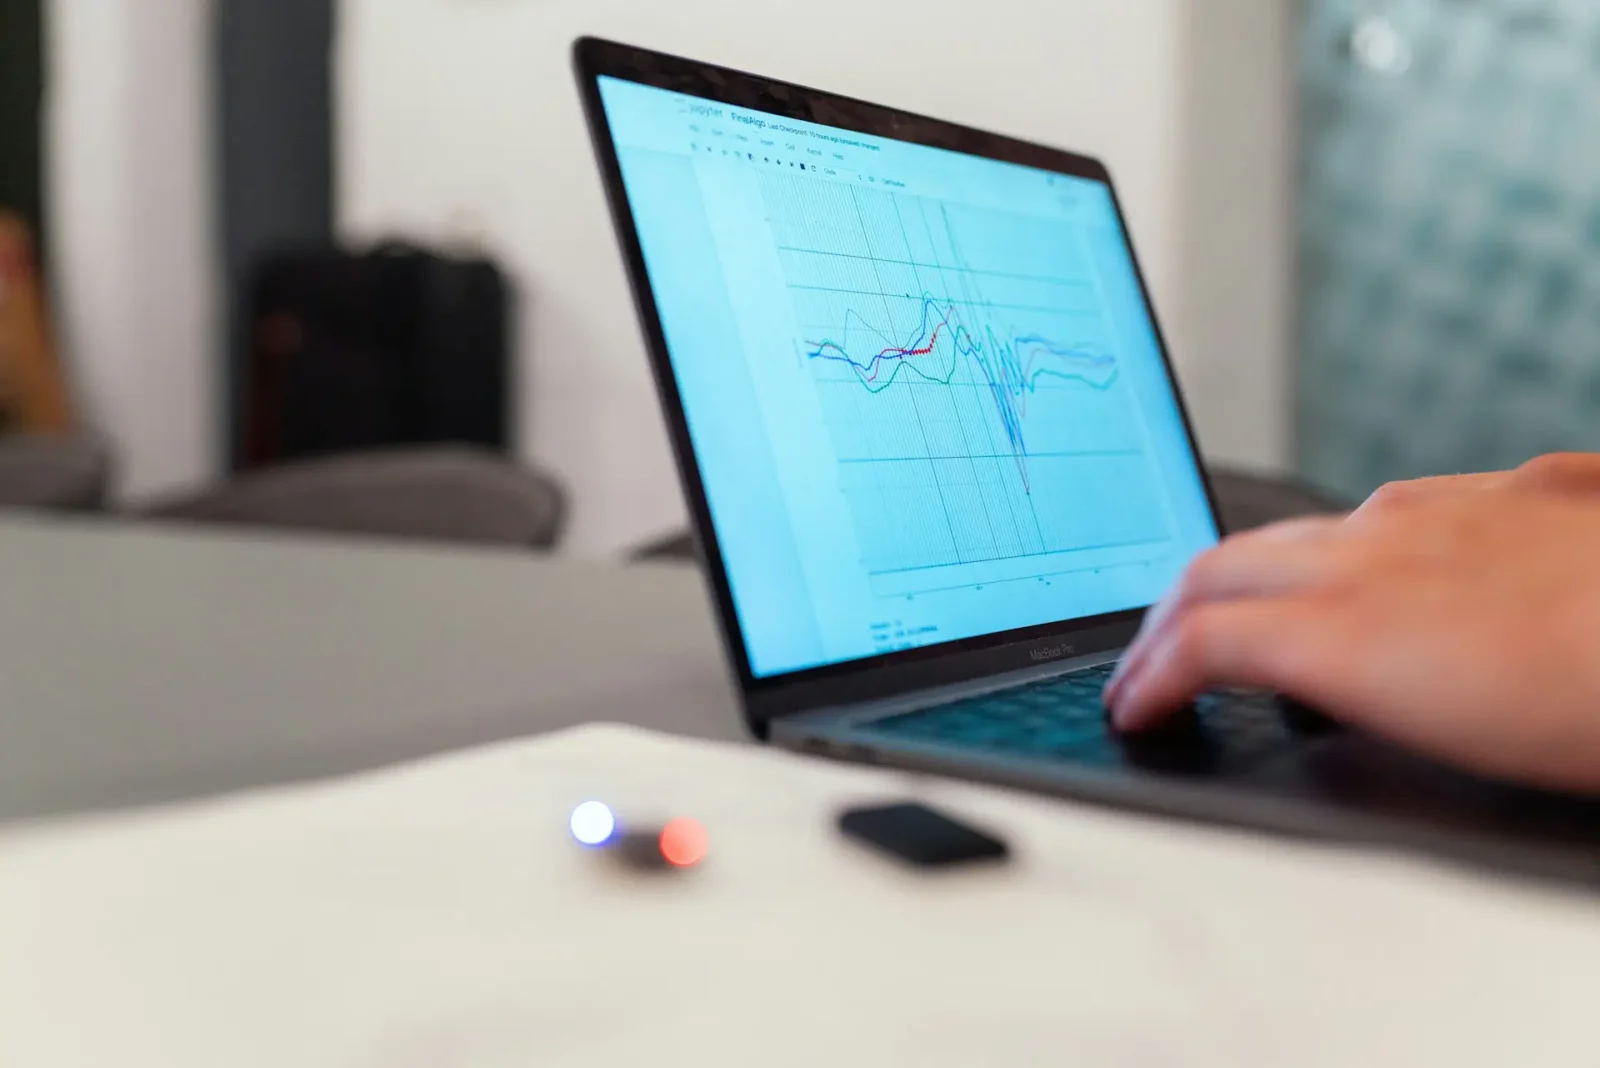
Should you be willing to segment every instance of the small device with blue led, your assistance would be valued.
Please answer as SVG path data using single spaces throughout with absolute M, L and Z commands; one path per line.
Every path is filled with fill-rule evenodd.
M 610 805 L 591 799 L 576 806 L 569 817 L 569 829 L 574 839 L 583 847 L 612 856 L 631 868 L 647 871 L 681 871 L 696 867 L 704 860 L 708 851 L 708 837 L 705 827 L 698 821 L 686 818 L 676 818 L 665 823 L 625 826 Z

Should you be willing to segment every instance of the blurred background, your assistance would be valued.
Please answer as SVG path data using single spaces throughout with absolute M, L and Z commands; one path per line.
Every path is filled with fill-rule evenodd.
M 571 39 L 584 32 L 620 38 L 1097 154 L 1116 174 L 1208 459 L 1340 502 L 1396 477 L 1510 465 L 1549 449 L 1600 447 L 1600 60 L 1600 6 L 1583 0 L 777 0 L 0 0 L 0 421 L 0 495 L 134 514 L 417 533 L 552 546 L 580 555 L 624 554 L 682 529 L 685 515 L 567 61 Z

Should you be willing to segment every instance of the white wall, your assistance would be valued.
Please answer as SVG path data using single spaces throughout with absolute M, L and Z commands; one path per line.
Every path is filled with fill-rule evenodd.
M 1295 149 L 1294 6 L 1284 0 L 1194 0 L 1186 5 L 1182 112 L 1183 164 L 1178 173 L 1178 309 L 1184 329 L 1181 341 L 1185 389 L 1208 457 L 1263 469 L 1285 469 L 1290 458 L 1291 359 L 1296 293 L 1293 252 Z
M 344 0 L 340 107 L 343 228 L 358 238 L 399 231 L 440 239 L 475 233 L 510 265 L 526 290 L 522 336 L 530 358 L 521 380 L 526 450 L 564 475 L 575 491 L 574 545 L 586 553 L 615 549 L 682 523 L 681 504 L 572 88 L 565 49 L 579 31 L 609 34 L 1096 152 L 1116 169 L 1208 453 L 1215 457 L 1277 467 L 1287 458 L 1288 348 L 1292 318 L 1290 5 L 1280 0 L 987 0 L 808 0 Z M 216 475 L 218 454 L 217 280 L 211 187 L 209 0 L 48 0 L 48 160 L 56 301 L 61 334 L 92 420 L 119 448 L 124 497 L 197 485 Z M 896 55 L 926 59 L 884 63 L 885 41 Z
M 561 473 L 575 492 L 574 546 L 580 553 L 613 550 L 682 524 L 682 504 L 579 110 L 567 56 L 569 43 L 580 32 L 613 36 L 975 124 L 1093 151 L 1107 159 L 1117 174 L 1145 262 L 1187 375 L 1205 358 L 1187 343 L 1206 308 L 1186 298 L 1184 198 L 1187 0 L 984 0 L 803 0 L 344 0 L 341 31 L 340 200 L 344 232 L 359 239 L 397 232 L 444 240 L 472 231 L 509 266 L 527 291 L 522 335 L 531 356 L 522 380 L 526 450 Z M 1282 0 L 1204 0 L 1257 7 Z
M 209 140 L 209 1 L 205 0 L 51 0 L 47 6 L 47 160 L 55 310 L 66 355 L 89 419 L 118 450 L 121 495 L 137 496 L 191 486 L 214 474 L 219 420 L 214 372 L 215 274 Z

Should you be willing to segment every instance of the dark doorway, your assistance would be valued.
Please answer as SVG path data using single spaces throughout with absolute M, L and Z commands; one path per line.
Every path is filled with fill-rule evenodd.
M 225 366 L 226 422 L 221 439 L 230 443 L 229 467 L 239 467 L 250 310 L 248 297 L 254 273 L 264 254 L 295 248 L 321 249 L 332 244 L 334 235 L 334 137 L 332 80 L 332 48 L 336 25 L 335 0 L 217 0 L 218 124 L 217 143 L 220 147 L 221 223 L 228 296 Z
M 41 104 L 43 92 L 43 52 L 41 0 L 0 0 L 0 210 L 16 211 L 27 220 L 35 234 L 42 234 L 43 202 L 41 175 Z

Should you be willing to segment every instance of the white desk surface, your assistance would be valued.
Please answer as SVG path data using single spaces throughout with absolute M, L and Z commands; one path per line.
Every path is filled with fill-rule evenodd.
M 918 786 L 1005 830 L 1024 853 L 1016 870 L 921 882 L 846 850 L 829 831 L 829 816 L 842 801 L 908 789 L 889 774 L 597 728 L 322 784 L 196 802 L 197 807 L 60 821 L 63 814 L 213 795 L 365 769 L 602 718 L 706 737 L 741 737 L 699 578 L 687 568 L 577 564 L 525 555 L 9 518 L 0 528 L 0 1064 L 23 1066 L 476 1065 L 743 1064 L 1600 1064 L 1591 1003 L 1600 983 L 1600 916 L 1593 901 L 1479 879 L 1414 862 L 1264 842 L 947 784 Z M 574 800 L 594 792 L 640 807 L 692 812 L 712 825 L 714 858 L 705 870 L 675 884 L 631 881 L 569 847 L 560 821 Z
M 1594 1066 L 1600 1059 L 1593 1001 L 1600 986 L 1600 901 L 1484 880 L 1420 862 L 1200 830 L 949 783 L 912 783 L 886 772 L 837 767 L 749 747 L 697 744 L 618 728 L 589 728 L 336 782 L 0 837 L 0 1063 L 10 1068 L 483 1068 L 646 1065 L 1185 1066 L 1224 1068 L 1335 1066 Z M 846 844 L 831 829 L 840 805 L 919 793 L 1007 835 L 1020 858 L 1012 867 L 917 878 Z M 596 795 L 633 812 L 696 815 L 709 826 L 712 852 L 702 869 L 677 878 L 635 877 L 570 843 L 564 827 L 571 805 Z
M 628 566 L 546 559 L 532 553 L 404 546 L 386 542 L 200 531 L 186 528 L 11 517 L 0 520 L 0 819 L 160 801 L 356 770 L 600 719 L 633 723 L 681 734 L 737 739 L 742 733 L 700 577 L 688 566 Z

